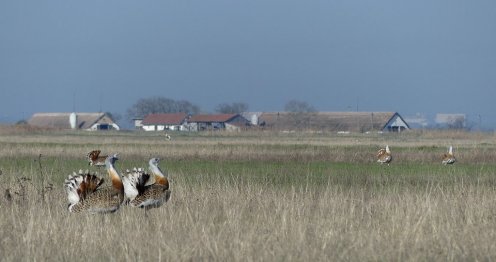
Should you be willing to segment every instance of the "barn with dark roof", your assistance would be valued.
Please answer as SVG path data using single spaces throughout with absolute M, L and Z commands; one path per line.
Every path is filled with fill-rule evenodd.
M 270 113 L 262 113 L 258 118 L 258 124 L 266 128 L 278 130 L 303 130 L 347 132 L 360 132 L 383 131 L 393 131 L 393 132 L 411 129 L 404 119 L 396 112 L 321 112 L 301 113 L 279 112 L 272 112 Z

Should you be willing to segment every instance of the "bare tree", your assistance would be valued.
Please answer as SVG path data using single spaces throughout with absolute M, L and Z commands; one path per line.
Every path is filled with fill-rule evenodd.
M 293 126 L 298 129 L 304 129 L 308 127 L 313 114 L 316 112 L 316 109 L 312 106 L 306 102 L 301 101 L 297 100 L 292 100 L 288 102 L 287 102 L 284 108 L 287 113 L 288 111 L 293 122 Z
M 198 113 L 200 111 L 199 107 L 186 100 L 181 100 L 177 101 L 169 98 L 161 97 L 153 97 L 151 98 L 143 98 L 138 100 L 132 107 L 127 110 L 127 116 L 129 120 L 136 118 L 141 118 L 149 114 L 156 113 L 177 113 L 181 112 L 185 113 L 194 114 Z
M 452 121 L 453 122 L 448 123 L 448 129 L 454 129 L 461 130 L 465 128 L 465 120 L 462 118 L 457 118 Z
M 241 102 L 235 102 L 230 104 L 226 103 L 219 104 L 215 109 L 215 111 L 219 113 L 234 114 L 238 114 L 244 112 L 246 112 L 248 109 L 248 104 Z
M 121 120 L 122 118 L 121 114 L 117 113 L 106 112 L 105 114 L 109 116 L 114 122 L 117 122 Z
M 301 113 L 317 112 L 316 111 L 316 109 L 312 106 L 306 102 L 297 100 L 292 100 L 288 102 L 287 102 L 284 108 L 286 112 Z

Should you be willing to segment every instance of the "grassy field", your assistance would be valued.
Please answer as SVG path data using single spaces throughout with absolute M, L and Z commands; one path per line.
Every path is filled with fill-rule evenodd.
M 281 132 L 173 134 L 173 141 L 166 141 L 163 134 L 126 132 L 111 133 L 69 132 L 0 127 L 0 261 L 64 261 L 71 260 L 122 261 L 127 260 L 154 261 L 349 261 L 496 260 L 496 162 L 496 136 L 491 133 L 437 132 L 411 132 L 400 134 L 357 134 L 299 133 Z M 92 149 L 100 149 L 105 153 L 120 153 L 117 169 L 122 170 L 134 167 L 146 167 L 149 158 L 157 156 L 162 159 L 161 168 L 168 170 L 171 180 L 172 198 L 166 205 L 145 214 L 142 210 L 122 207 L 117 213 L 106 215 L 71 214 L 67 210 L 67 200 L 62 184 L 67 175 L 80 169 L 89 169 L 104 174 L 103 170 L 88 166 L 84 156 Z M 379 165 L 374 159 L 377 148 L 386 144 L 390 145 L 394 158 L 391 166 Z M 452 144 L 459 162 L 451 166 L 440 165 L 440 156 Z

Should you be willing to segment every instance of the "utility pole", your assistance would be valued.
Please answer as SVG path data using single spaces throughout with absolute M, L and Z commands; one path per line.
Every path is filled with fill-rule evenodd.
M 481 125 L 481 116 L 482 115 L 478 114 L 478 123 L 479 131 L 481 131 L 482 130 Z
M 375 130 L 374 129 L 374 114 L 372 111 L 371 116 L 371 131 Z

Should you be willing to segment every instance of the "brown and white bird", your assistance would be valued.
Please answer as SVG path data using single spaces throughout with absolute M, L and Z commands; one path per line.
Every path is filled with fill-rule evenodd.
M 124 199 L 124 189 L 120 175 L 116 170 L 114 166 L 116 160 L 118 159 L 116 154 L 108 157 L 105 162 L 111 185 L 103 188 L 100 186 L 105 182 L 103 178 L 98 177 L 96 173 L 91 174 L 88 171 L 84 172 L 80 169 L 79 173 L 74 173 L 65 180 L 64 186 L 68 195 L 69 204 L 67 209 L 71 212 L 110 213 L 118 210 Z
M 100 155 L 101 151 L 102 150 L 93 150 L 87 154 L 87 158 L 90 166 L 105 166 L 105 161 L 108 156 L 106 155 Z
M 442 164 L 446 165 L 455 163 L 456 161 L 456 159 L 453 153 L 453 148 L 451 145 L 448 150 L 448 152 L 443 154 L 442 163 Z
M 123 182 L 126 200 L 126 203 L 130 206 L 143 208 L 147 209 L 159 207 L 170 199 L 171 193 L 169 189 L 169 182 L 166 174 L 163 173 L 158 166 L 159 158 L 152 158 L 149 162 L 151 173 L 147 173 L 143 170 L 134 168 L 132 171 L 128 171 L 126 176 L 123 177 Z
M 149 161 L 149 170 L 153 176 L 153 182 L 156 184 L 162 185 L 168 189 L 169 187 L 169 183 L 168 174 L 166 170 L 162 171 L 160 167 L 158 165 L 161 159 L 157 158 L 151 158 Z
M 392 155 L 388 145 L 385 146 L 387 147 L 379 149 L 376 156 L 377 156 L 377 162 L 381 163 L 382 164 L 389 164 L 392 160 Z

